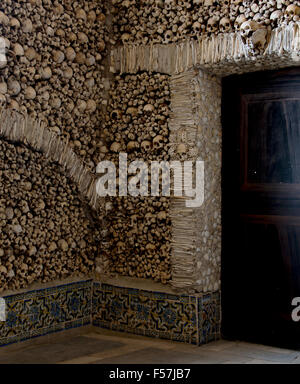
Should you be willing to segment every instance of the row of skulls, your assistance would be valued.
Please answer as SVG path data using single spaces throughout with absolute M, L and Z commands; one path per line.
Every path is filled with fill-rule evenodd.
M 170 0 L 151 0 L 147 3 L 125 0 L 113 0 L 113 8 L 115 32 L 120 33 L 120 37 L 123 43 L 141 43 L 145 44 L 150 42 L 171 43 L 179 41 L 189 37 L 196 38 L 201 35 L 209 35 L 232 32 L 247 29 L 247 24 L 251 21 L 272 29 L 283 24 L 299 21 L 300 11 L 300 5 L 298 0 L 227 0 L 223 1 L 203 0 L 188 0 L 184 1 Z

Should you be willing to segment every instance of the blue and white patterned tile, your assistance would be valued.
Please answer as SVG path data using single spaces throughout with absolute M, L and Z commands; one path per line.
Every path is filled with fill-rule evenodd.
M 0 323 L 0 345 L 6 345 L 12 343 L 29 339 L 70 328 L 86 325 L 91 323 L 92 280 L 91 279 L 80 282 L 72 283 L 44 289 L 34 290 L 20 294 L 7 296 L 5 297 L 6 303 L 6 321 Z
M 116 287 L 106 285 L 96 286 L 97 294 L 101 296 L 100 302 L 94 295 L 93 305 L 97 305 L 97 310 L 93 307 L 93 324 L 100 326 L 104 323 L 106 328 L 131 332 L 137 334 L 154 335 L 154 337 L 168 338 L 169 339 L 195 343 L 197 333 L 196 312 L 197 311 L 196 300 L 191 301 L 188 295 L 182 295 L 182 296 L 157 292 Z

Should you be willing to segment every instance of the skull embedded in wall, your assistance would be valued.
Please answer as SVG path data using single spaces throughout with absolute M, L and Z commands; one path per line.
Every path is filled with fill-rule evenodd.
M 271 20 L 278 23 L 281 19 L 283 15 L 282 11 L 278 10 L 275 10 L 270 16 L 270 20 Z
M 212 33 L 214 33 L 218 31 L 219 21 L 217 17 L 210 17 L 212 18 L 208 19 L 207 26 L 207 32 Z
M 159 149 L 163 148 L 164 144 L 164 140 L 163 136 L 159 135 L 157 135 L 153 140 L 153 148 L 155 149 Z
M 130 39 L 130 34 L 126 33 L 124 33 L 121 37 L 122 43 L 124 44 L 128 43 L 128 42 Z
M 252 20 L 253 21 L 248 21 L 244 22 L 241 26 L 241 35 L 244 42 L 252 52 L 262 52 L 264 49 L 267 42 L 267 29 L 263 27 L 263 26 Z
M 176 3 L 175 0 L 167 0 L 163 1 L 165 2 L 165 8 L 168 10 L 170 10 L 175 7 Z
M 194 32 L 197 34 L 200 33 L 201 29 L 201 25 L 197 20 L 193 25 L 192 27 Z
M 254 32 L 260 28 L 260 25 L 256 22 L 252 20 L 250 20 L 243 23 L 242 24 L 240 28 L 241 32 L 241 35 L 245 43 L 247 40 L 247 39 L 251 37 Z
M 285 13 L 286 15 L 289 20 L 297 21 L 299 20 L 300 12 L 300 7 L 294 4 L 290 4 L 286 9 Z
M 117 249 L 117 253 L 120 254 L 124 253 L 125 249 L 125 244 L 121 241 L 119 241 L 116 245 Z
M 234 27 L 236 30 L 240 30 L 241 25 L 248 20 L 246 18 L 243 14 L 240 14 L 236 19 L 234 23 Z
M 144 140 L 141 144 L 142 149 L 146 152 L 151 150 L 151 142 L 147 140 Z
M 164 41 L 165 43 L 169 43 L 172 39 L 173 35 L 173 32 L 171 30 L 167 30 L 165 33 L 164 37 Z
M 250 39 L 251 41 L 252 46 L 254 49 L 255 50 L 261 52 L 263 51 L 265 47 L 267 42 L 266 37 L 267 39 L 267 29 L 263 28 L 260 28 L 254 32 Z
M 231 30 L 231 23 L 229 18 L 225 17 L 224 17 L 220 20 L 219 29 L 221 33 L 225 33 Z
M 131 151 L 133 151 L 138 148 L 139 145 L 138 142 L 134 141 L 129 141 L 131 142 L 128 142 L 127 146 L 127 150 L 130 152 Z

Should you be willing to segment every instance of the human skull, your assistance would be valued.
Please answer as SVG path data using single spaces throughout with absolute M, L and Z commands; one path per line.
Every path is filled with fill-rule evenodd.
M 207 32 L 212 33 L 216 32 L 218 29 L 218 18 L 216 17 L 210 17 L 212 18 L 208 19 L 207 26 Z
M 164 140 L 163 136 L 159 135 L 157 135 L 153 140 L 153 147 L 156 149 L 161 149 L 164 145 Z
M 119 243 L 118 241 L 116 245 L 117 247 L 117 252 L 118 254 L 122 254 L 124 252 L 125 248 L 125 244 L 123 242 L 119 241 Z
M 151 148 L 151 142 L 147 140 L 144 140 L 141 144 L 142 149 L 145 151 L 149 151 Z
M 128 42 L 130 39 L 130 34 L 126 33 L 124 33 L 123 35 L 122 33 L 121 39 L 123 44 L 129 43 Z
M 261 29 L 256 30 L 251 37 L 250 40 L 251 44 L 249 45 L 256 50 L 263 51 L 265 47 L 267 40 L 266 42 L 267 33 L 267 29 L 263 28 L 259 28 Z
M 134 141 L 130 141 L 127 145 L 127 149 L 128 151 L 132 151 L 136 149 L 137 147 L 138 149 L 138 142 Z
M 245 40 L 250 37 L 251 37 L 254 32 L 260 28 L 260 25 L 256 22 L 252 20 L 250 20 L 243 23 L 240 28 L 241 32 L 241 35 L 244 39 Z
M 298 17 L 300 14 L 300 7 L 294 4 L 290 4 L 286 9 L 286 14 L 289 18 L 295 20 L 293 21 L 298 21 L 293 19 L 295 18 L 298 19 Z
M 164 1 L 165 3 L 165 7 L 167 10 L 171 10 L 175 5 L 175 0 L 166 0 Z
M 224 33 L 230 31 L 231 27 L 231 23 L 229 18 L 225 17 L 223 17 L 220 21 L 219 28 L 222 33 Z
M 234 23 L 234 26 L 236 30 L 239 30 L 242 24 L 247 21 L 246 17 L 242 14 L 240 14 L 236 19 Z
M 167 43 L 171 41 L 173 36 L 173 32 L 171 30 L 167 30 L 165 33 L 164 37 L 164 41 Z
M 194 31 L 196 34 L 200 32 L 201 30 L 201 25 L 200 23 L 196 21 L 196 22 L 193 23 L 192 27 Z
M 275 10 L 270 16 L 270 20 L 274 20 L 275 21 L 281 19 L 282 15 L 283 15 L 282 11 L 278 10 Z

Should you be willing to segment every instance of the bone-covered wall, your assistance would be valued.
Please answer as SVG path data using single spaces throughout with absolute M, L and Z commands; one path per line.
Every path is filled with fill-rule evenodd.
M 236 69 L 231 41 L 235 41 L 240 50 L 251 50 L 251 55 L 262 54 L 270 41 L 271 29 L 299 23 L 300 1 L 280 0 L 184 0 L 114 0 L 108 1 L 62 0 L 3 0 L 0 5 L 0 36 L 5 38 L 7 62 L 0 61 L 0 103 L 6 107 L 42 120 L 49 129 L 68 143 L 85 166 L 94 173 L 99 160 L 112 160 L 117 165 L 120 151 L 128 153 L 128 162 L 139 159 L 146 161 L 203 159 L 206 163 L 206 201 L 203 207 L 190 211 L 181 205 L 185 202 L 172 201 L 167 197 L 113 197 L 105 199 L 104 225 L 88 214 L 88 220 L 77 190 L 60 167 L 45 161 L 42 154 L 16 144 L 1 141 L 2 150 L 0 215 L 1 219 L 0 247 L 1 289 L 18 289 L 34 282 L 56 280 L 79 273 L 90 274 L 95 268 L 100 275 L 109 274 L 151 279 L 188 290 L 205 291 L 218 290 L 220 285 L 220 131 L 220 81 L 194 69 L 199 57 L 209 71 L 211 60 L 205 58 L 207 52 L 214 57 L 227 57 L 224 61 L 218 59 L 218 74 L 227 73 L 226 60 Z M 124 70 L 121 75 L 114 74 L 114 65 L 108 59 L 117 41 L 117 46 L 126 46 L 128 51 L 116 66 Z M 24 175 L 33 179 L 32 190 L 24 190 L 20 181 Z M 36 190 L 35 184 L 48 186 L 43 199 Z M 18 205 L 27 202 L 29 211 L 24 212 Z M 27 168 L 25 173 L 18 174 L 18 166 Z M 226 49 L 220 45 L 226 33 Z M 193 50 L 199 39 L 200 52 Z M 239 31 L 238 39 L 229 33 Z M 17 197 L 7 194 L 11 189 Z M 284 35 L 293 34 L 292 28 Z M 271 46 L 277 45 L 273 38 Z M 239 43 L 240 36 L 245 46 Z
M 114 43 L 107 24 L 108 8 L 104 2 L 78 0 L 80 1 L 32 0 L 19 1 L 11 0 L 2 0 L 0 6 L 0 35 L 6 39 L 6 49 L 7 65 L 2 64 L 0 71 L 0 101 L 9 107 L 45 120 L 47 125 L 55 132 L 67 139 L 74 150 L 92 169 L 98 163 L 100 154 L 99 145 L 99 136 L 101 128 L 101 113 L 105 92 L 105 60 L 109 46 Z
M 27 288 L 30 284 L 39 282 L 43 283 L 55 280 L 64 279 L 71 276 L 88 276 L 94 271 L 95 261 L 100 251 L 100 231 L 101 227 L 98 219 L 85 202 L 81 200 L 80 196 L 76 187 L 65 175 L 62 169 L 57 164 L 49 162 L 41 153 L 31 150 L 23 145 L 18 145 L 4 141 L 0 141 L 0 291 Z
M 83 196 L 69 177 L 70 172 L 75 174 L 70 160 L 74 159 L 74 167 L 94 173 L 100 158 L 102 117 L 108 86 L 106 66 L 107 55 L 114 42 L 109 25 L 109 10 L 107 2 L 92 1 L 20 0 L 2 0 L 0 6 L 0 37 L 5 39 L 5 61 L 1 55 L 0 70 L 0 108 L 18 112 L 24 116 L 24 121 L 11 119 L 12 126 L 9 128 L 9 114 L 0 130 L 9 136 L 9 130 L 21 129 L 17 136 L 21 136 L 22 125 L 27 116 L 41 120 L 47 130 L 41 130 L 42 133 L 53 132 L 57 144 L 60 140 L 68 145 L 68 151 L 59 151 L 61 156 L 74 151 L 76 155 L 69 158 L 68 170 L 33 148 L 14 142 L 7 143 L 4 137 L 0 138 L 0 290 L 25 288 L 34 283 L 43 283 L 80 275 L 89 276 L 95 268 L 95 260 L 101 256 L 100 231 L 103 225 L 90 209 Z M 37 130 L 30 135 L 43 145 L 51 147 L 51 138 L 48 133 L 45 143 L 42 137 Z
M 112 10 L 113 16 L 114 32 L 120 41 L 124 43 L 146 44 L 153 43 L 165 44 L 179 42 L 189 38 L 196 38 L 202 35 L 208 36 L 242 30 L 246 35 L 251 31 L 262 29 L 273 29 L 281 25 L 299 21 L 300 11 L 300 0 L 222 0 L 218 1 L 210 0 L 152 0 L 148 1 L 128 0 L 112 0 L 113 6 Z M 256 37 L 259 41 L 263 32 L 258 32 Z
M 171 98 L 169 123 L 170 135 L 169 155 L 171 159 L 191 160 L 202 159 L 205 163 L 205 199 L 202 207 L 194 209 L 187 209 L 181 200 L 171 199 L 170 209 L 171 223 L 171 282 L 174 288 L 200 292 L 216 291 L 220 290 L 221 236 L 221 93 L 220 77 L 237 72 L 242 73 L 249 71 L 276 68 L 297 64 L 299 55 L 299 28 L 300 2 L 287 0 L 240 0 L 224 1 L 202 0 L 152 0 L 148 1 L 112 0 L 113 31 L 122 49 L 115 50 L 112 57 L 114 69 L 124 74 L 142 71 L 156 71 L 171 75 Z
M 168 119 L 170 111 L 170 101 L 169 76 L 165 75 L 144 72 L 134 75 L 116 76 L 109 93 L 110 95 L 106 118 L 103 131 L 102 140 L 105 144 L 102 150 L 104 154 L 103 159 L 112 161 L 116 165 L 118 174 L 119 153 L 127 153 L 128 167 L 130 162 L 140 159 L 150 166 L 150 160 L 156 161 L 169 160 L 169 138 Z M 106 235 L 104 239 L 103 252 L 104 264 L 106 261 L 106 272 L 140 278 L 148 278 L 165 283 L 171 279 L 170 251 L 171 231 L 171 222 L 169 212 L 169 197 L 150 197 L 150 174 L 149 176 L 149 197 L 140 196 L 114 197 L 107 199 L 106 224 Z

